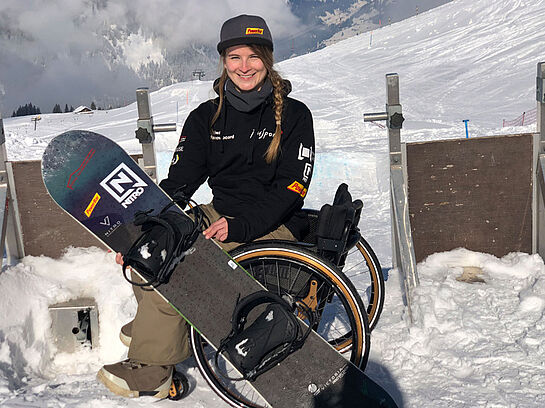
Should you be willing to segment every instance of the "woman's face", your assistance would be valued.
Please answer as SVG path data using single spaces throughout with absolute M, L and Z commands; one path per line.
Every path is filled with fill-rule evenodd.
M 228 76 L 238 89 L 242 91 L 248 91 L 252 90 L 262 83 L 268 73 L 262 61 L 249 46 L 243 45 L 231 47 L 227 49 L 224 64 Z

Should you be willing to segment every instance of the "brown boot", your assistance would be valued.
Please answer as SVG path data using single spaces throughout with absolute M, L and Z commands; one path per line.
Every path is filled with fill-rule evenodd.
M 106 365 L 101 368 L 97 375 L 97 379 L 103 383 L 109 390 L 118 395 L 126 397 L 153 396 L 157 398 L 164 398 L 168 396 L 174 370 L 172 366 L 156 366 L 139 363 L 133 360 L 128 359 L 111 365 Z
M 119 335 L 121 341 L 125 346 L 130 347 L 131 342 L 132 338 L 132 327 L 133 321 L 130 321 L 121 328 Z

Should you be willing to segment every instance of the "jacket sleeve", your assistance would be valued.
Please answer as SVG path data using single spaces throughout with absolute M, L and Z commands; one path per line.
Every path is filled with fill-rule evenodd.
M 243 242 L 248 242 L 260 237 L 275 229 L 287 220 L 293 211 L 301 208 L 311 180 L 314 162 L 314 135 L 312 117 L 311 113 L 306 106 L 302 104 L 303 109 L 299 109 L 300 114 L 291 121 L 291 127 L 283 130 L 281 149 L 278 158 L 276 176 L 273 182 L 264 198 L 254 203 L 246 214 L 228 220 L 228 236 L 226 241 Z
M 206 128 L 207 121 L 202 119 L 195 110 L 189 115 L 184 124 L 178 145 L 174 153 L 167 177 L 160 182 L 160 187 L 164 189 L 166 193 L 172 196 L 178 189 L 182 187 L 185 194 L 191 197 L 198 188 L 207 178 L 207 147 L 206 142 L 208 135 L 208 131 Z

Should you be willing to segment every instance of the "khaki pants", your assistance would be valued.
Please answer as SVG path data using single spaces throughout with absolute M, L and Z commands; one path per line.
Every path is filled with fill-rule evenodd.
M 132 286 L 138 303 L 137 312 L 132 324 L 131 341 L 128 357 L 142 363 L 154 365 L 174 365 L 188 358 L 191 354 L 188 335 L 188 325 L 183 318 L 154 291 L 145 290 L 140 287 Z M 294 235 L 282 224 L 278 229 L 258 239 L 258 240 L 267 239 L 295 240 Z M 223 217 L 210 204 L 200 206 L 212 223 Z M 230 251 L 243 243 L 219 243 L 225 251 Z M 133 274 L 133 279 L 137 277 Z

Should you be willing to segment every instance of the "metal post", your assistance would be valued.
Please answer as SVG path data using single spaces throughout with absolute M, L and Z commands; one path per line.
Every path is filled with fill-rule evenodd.
M 403 122 L 402 109 L 399 98 L 399 79 L 398 74 L 386 74 L 387 98 L 386 108 L 387 118 L 387 124 L 389 141 L 390 161 L 390 165 L 401 165 L 402 160 L 401 155 L 401 143 L 400 132 Z
M 157 161 L 154 145 L 155 133 L 162 132 L 176 132 L 177 127 L 176 123 L 154 124 L 151 112 L 151 108 L 149 92 L 149 88 L 138 88 L 136 92 L 138 116 L 136 136 L 142 145 L 143 157 L 142 162 L 139 163 L 146 173 L 157 183 L 156 165 Z
M 3 258 L 7 223 L 8 205 L 7 196 L 8 180 L 5 162 L 7 158 L 5 144 L 5 134 L 3 124 L 3 120 L 0 113 L 0 223 L 1 221 L 0 230 L 0 247 L 2 250 L 2 258 Z
M 540 135 L 541 146 L 540 153 L 545 153 L 545 62 L 540 62 L 537 66 L 536 89 L 537 111 L 537 131 Z
M 2 248 L 2 255 L 6 254 L 7 260 L 7 264 L 10 265 L 15 263 L 24 256 L 24 251 L 23 247 L 19 221 L 16 217 L 18 216 L 14 195 L 14 185 L 9 172 L 7 158 L 7 154 L 5 146 L 5 135 L 2 118 L 0 114 L 0 223 L 0 248 Z
M 545 258 L 545 85 L 545 62 L 541 62 L 537 64 L 536 88 L 537 112 L 537 130 L 539 138 L 538 157 L 536 176 L 538 182 L 536 183 L 537 193 L 537 217 L 536 226 L 537 232 L 535 235 L 537 239 L 536 249 L 542 258 Z
M 157 163 L 154 146 L 154 142 L 153 119 L 151 113 L 150 101 L 148 88 L 138 88 L 136 92 L 138 115 L 136 135 L 142 146 L 143 155 L 142 166 L 145 172 L 155 181 L 157 181 L 156 168 L 156 163 Z
M 404 119 L 402 113 L 402 108 L 399 97 L 399 76 L 395 73 L 386 75 L 387 96 L 386 111 L 382 113 L 364 114 L 364 121 L 386 120 L 388 130 L 390 165 L 390 186 L 392 229 L 392 258 L 393 266 L 398 268 L 402 275 L 402 290 L 404 294 L 404 301 L 408 308 L 409 318 L 413 320 L 411 309 L 411 291 L 419 282 L 410 225 L 406 177 L 404 167 L 400 133 Z
M 466 119 L 462 121 L 465 123 L 465 130 L 466 138 L 469 138 L 468 125 L 469 119 Z

